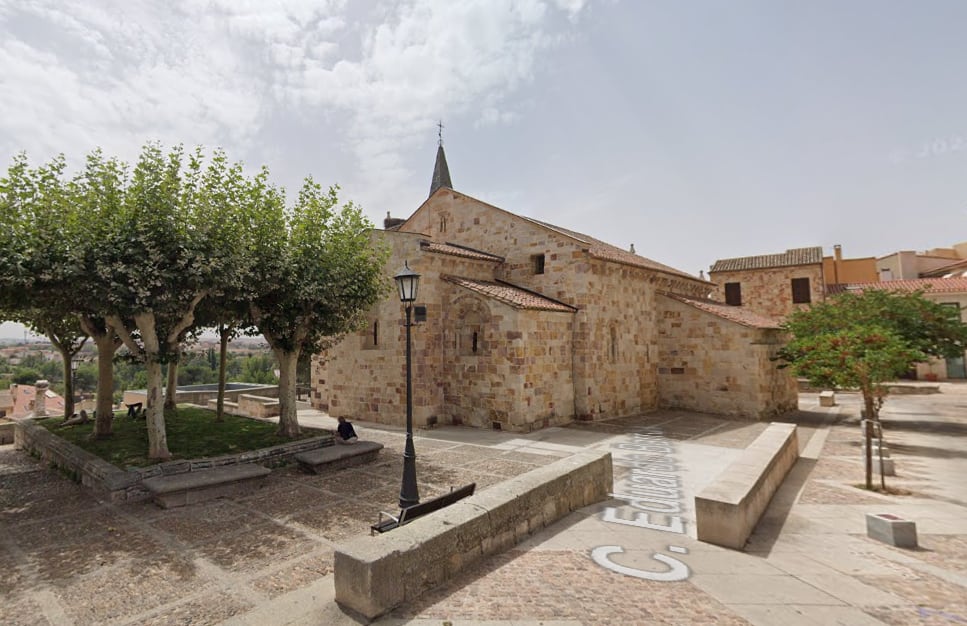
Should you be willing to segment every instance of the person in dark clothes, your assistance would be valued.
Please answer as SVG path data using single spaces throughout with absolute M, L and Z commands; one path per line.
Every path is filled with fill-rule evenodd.
M 341 444 L 354 444 L 358 442 L 358 437 L 351 423 L 344 418 L 346 417 L 338 417 L 337 435 L 335 438 L 336 443 Z

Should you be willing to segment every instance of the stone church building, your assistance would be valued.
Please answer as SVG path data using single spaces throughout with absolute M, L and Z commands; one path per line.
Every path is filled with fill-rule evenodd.
M 453 190 L 442 144 L 438 152 L 429 198 L 406 220 L 387 220 L 386 229 L 373 234 L 392 250 L 387 269 L 388 280 L 406 263 L 421 276 L 416 306 L 425 308 L 426 318 L 412 326 L 413 418 L 416 427 L 451 424 L 525 432 L 578 419 L 595 420 L 641 413 L 661 407 L 687 409 L 760 420 L 797 408 L 796 382 L 771 360 L 783 339 L 775 320 L 706 298 L 716 287 L 710 282 L 577 232 L 507 211 Z M 371 311 L 366 327 L 314 358 L 312 404 L 332 415 L 387 424 L 405 423 L 405 330 L 403 309 L 395 290 Z

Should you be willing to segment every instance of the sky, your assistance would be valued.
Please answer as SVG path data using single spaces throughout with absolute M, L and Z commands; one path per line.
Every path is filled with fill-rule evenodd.
M 62 153 L 76 166 L 94 148 L 132 162 L 146 141 L 221 148 L 253 172 L 265 164 L 293 198 L 305 176 L 336 185 L 379 226 L 385 216 L 407 217 L 427 198 L 440 122 L 454 189 L 505 209 L 584 233 L 696 275 L 721 258 L 781 252 L 789 248 L 841 244 L 846 258 L 947 246 L 967 239 L 967 5 L 959 0 L 916 3 L 887 0 L 776 2 L 769 0 L 623 0 L 186 0 L 144 1 L 0 0 L 0 173 L 23 150 L 35 165 Z M 19 328 L 3 324 L 0 336 L 23 334 Z

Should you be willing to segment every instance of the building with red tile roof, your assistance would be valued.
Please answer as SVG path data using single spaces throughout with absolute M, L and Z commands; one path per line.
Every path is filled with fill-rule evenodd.
M 580 232 L 510 212 L 454 190 L 442 145 L 438 149 L 429 198 L 404 221 L 387 217 L 385 230 L 375 234 L 391 251 L 390 271 L 407 265 L 421 275 L 413 337 L 413 416 L 415 425 L 459 424 L 524 432 L 577 419 L 604 419 L 668 406 L 759 419 L 797 408 L 795 380 L 772 359 L 783 338 L 775 320 L 708 300 L 713 283 Z M 372 310 L 363 330 L 342 340 L 313 361 L 313 404 L 330 414 L 392 424 L 404 422 L 404 330 L 402 307 L 395 292 Z

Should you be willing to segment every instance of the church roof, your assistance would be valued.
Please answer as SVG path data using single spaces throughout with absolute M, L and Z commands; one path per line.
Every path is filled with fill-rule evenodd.
M 460 257 L 481 260 L 485 260 L 500 263 L 505 260 L 503 257 L 457 244 L 447 243 L 439 243 L 428 241 L 422 241 L 420 245 L 422 249 L 426 251 Z
M 429 196 L 432 196 L 434 192 L 441 188 L 446 188 L 451 189 L 453 188 L 443 146 L 441 141 L 438 147 Z
M 607 261 L 616 262 L 684 277 L 693 280 L 703 280 L 690 274 L 612 245 L 582 233 L 567 229 L 545 222 L 519 215 L 521 218 L 577 240 L 588 245 L 588 253 L 593 257 Z
M 717 260 L 710 270 L 710 273 L 764 269 L 822 263 L 822 247 L 814 247 L 790 249 L 783 253 L 724 259 Z
M 575 308 L 563 303 L 551 299 L 531 291 L 502 282 L 496 282 L 452 276 L 442 275 L 443 279 L 451 283 L 465 288 L 490 298 L 492 298 L 518 309 L 553 311 L 562 312 L 575 312 Z
M 671 293 L 663 293 L 665 296 L 716 316 L 751 328 L 770 329 L 780 329 L 780 320 L 758 314 L 744 308 L 710 300 L 693 298 Z
M 923 291 L 927 294 L 938 293 L 967 293 L 967 278 L 960 277 L 952 278 L 928 278 L 845 284 L 829 285 L 828 294 L 833 295 L 849 292 L 860 293 L 866 290 L 872 290 L 876 289 L 903 292 Z

